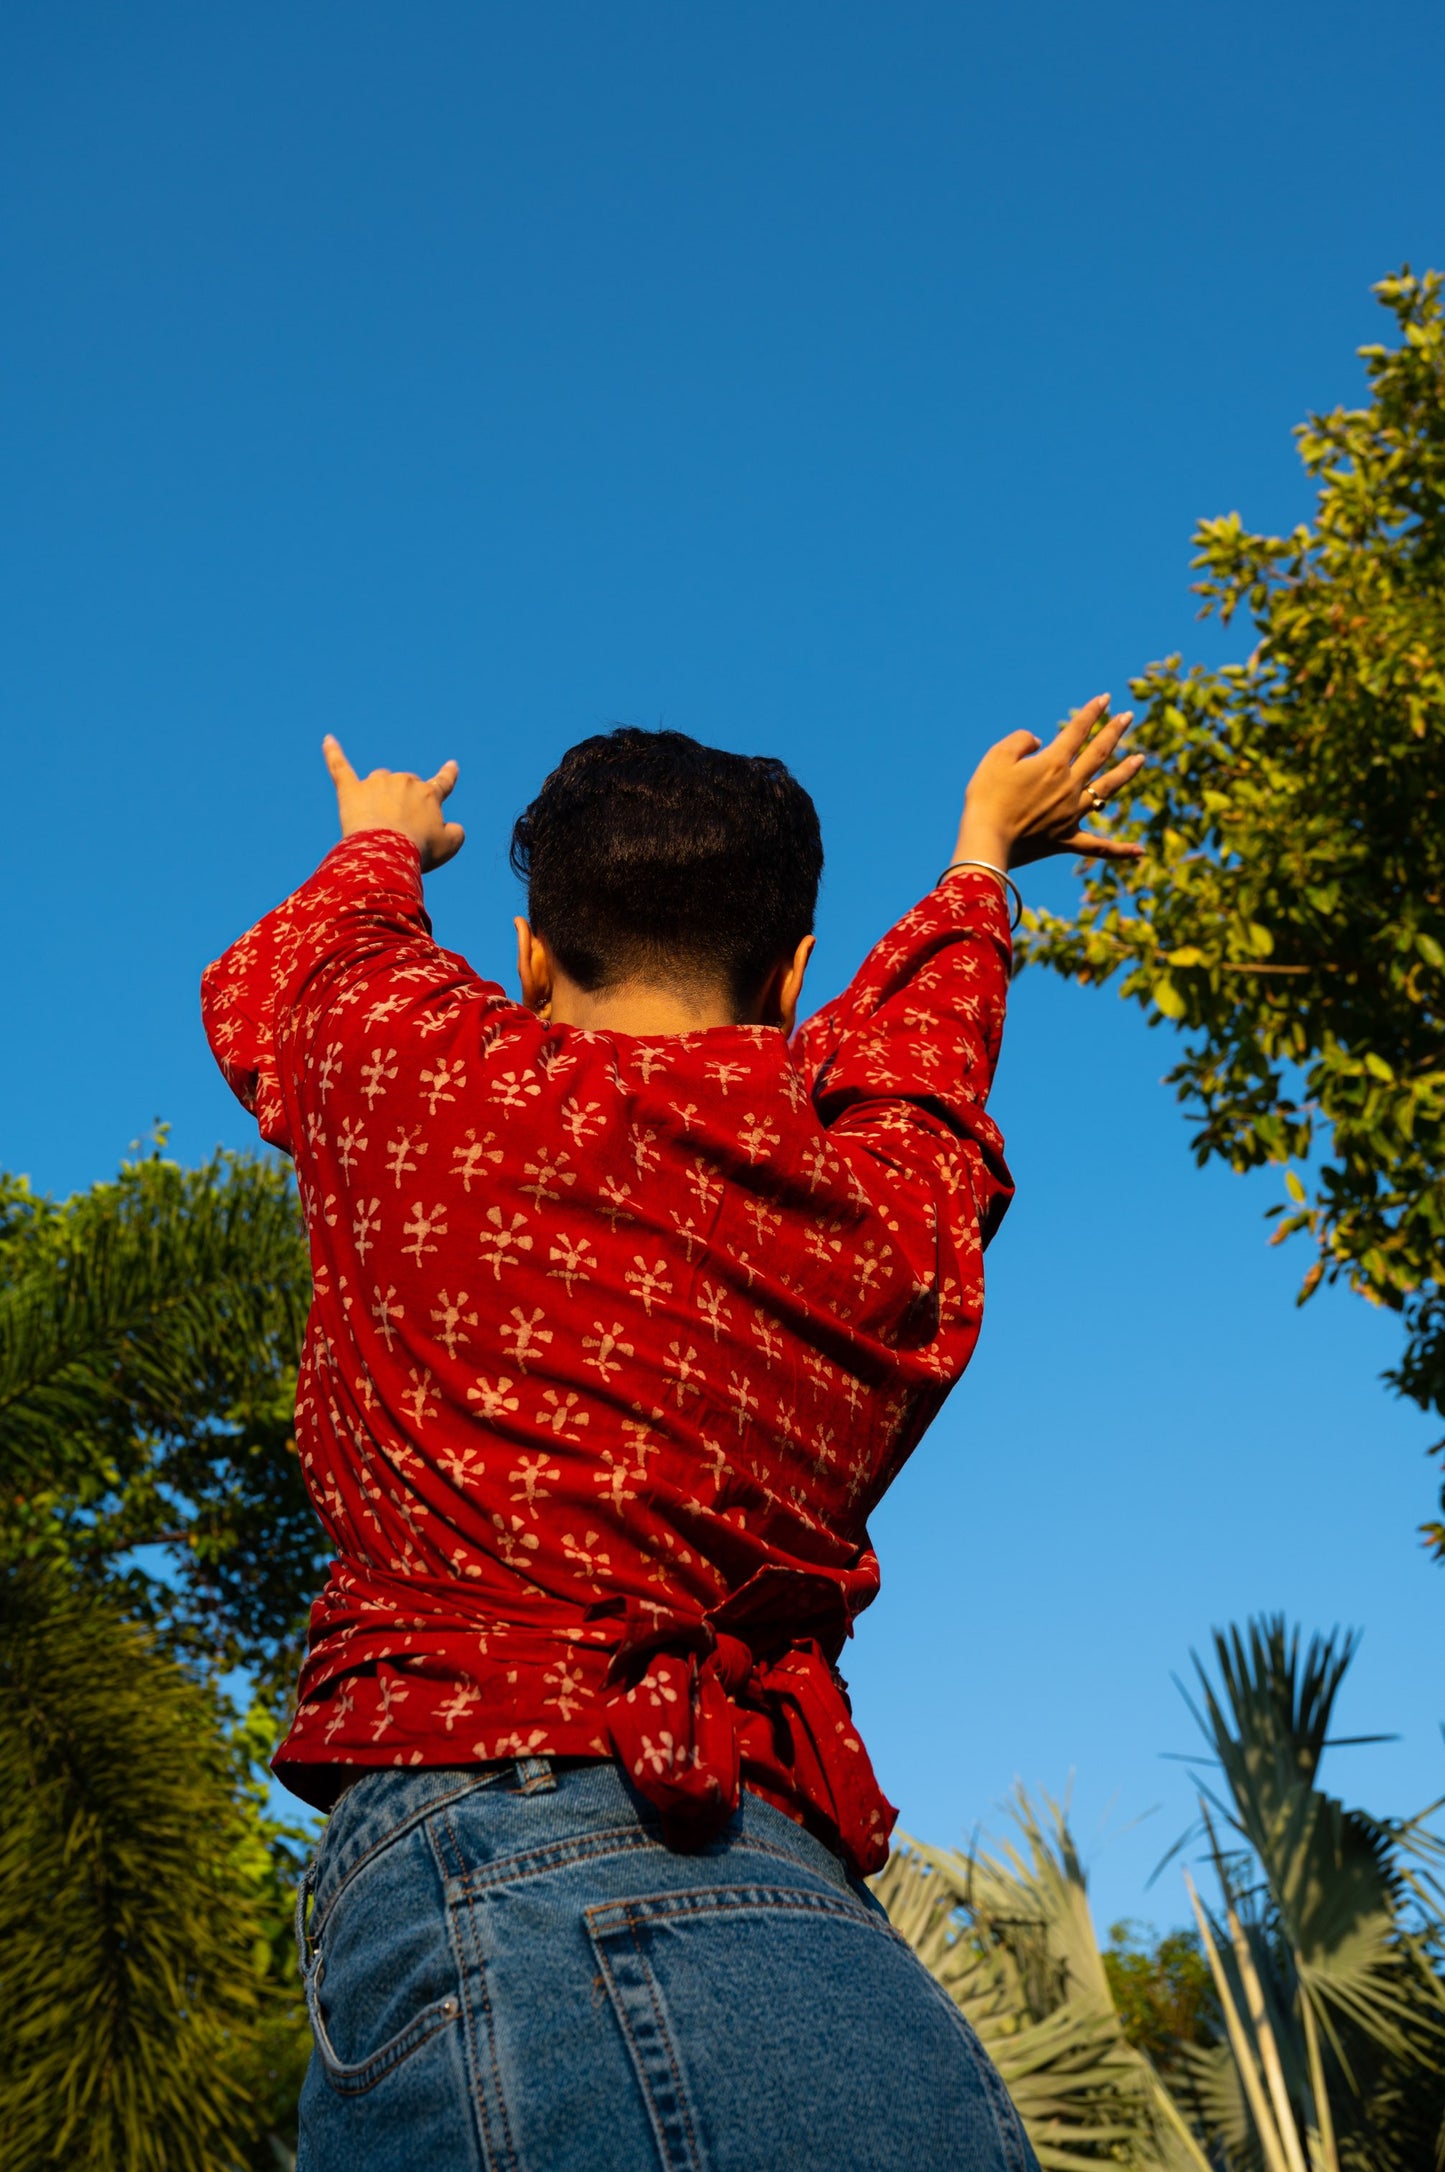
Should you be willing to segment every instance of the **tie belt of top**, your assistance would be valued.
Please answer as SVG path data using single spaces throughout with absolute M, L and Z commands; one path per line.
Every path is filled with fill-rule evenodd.
M 799 1635 L 768 1605 L 769 1620 L 748 1620 L 747 1590 L 713 1612 L 694 1616 L 631 1599 L 626 1602 L 624 1631 L 610 1664 L 604 1707 L 613 1750 L 639 1791 L 659 1811 L 667 1844 L 687 1851 L 704 1847 L 724 1830 L 739 1806 L 744 1732 L 754 1714 L 768 1721 L 776 1764 L 804 1797 L 825 1814 L 852 1869 L 868 1876 L 885 1862 L 895 1813 L 883 1795 L 853 1721 L 842 1684 L 811 1624 L 796 1619 Z M 838 1611 L 839 1593 L 829 1585 L 830 1611 Z M 825 1581 L 792 1571 L 799 1585 Z

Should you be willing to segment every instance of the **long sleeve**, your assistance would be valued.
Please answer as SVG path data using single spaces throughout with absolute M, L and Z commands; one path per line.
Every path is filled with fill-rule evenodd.
M 831 1139 L 869 1157 L 935 1198 L 966 1192 L 980 1243 L 990 1241 L 1013 1195 L 999 1131 L 985 1110 L 1001 1046 L 1011 964 L 1011 946 L 1006 913 L 996 883 L 981 873 L 953 875 L 912 909 L 872 951 L 846 991 L 807 1022 L 794 1039 L 793 1052 Z
M 423 902 L 419 854 L 409 839 L 394 831 L 368 829 L 336 845 L 310 879 L 205 970 L 202 981 L 202 1014 L 208 1041 L 231 1088 L 257 1119 L 264 1140 L 295 1155 L 299 1096 L 325 1098 L 329 1076 L 328 1048 L 340 1059 L 341 1038 L 374 1037 L 418 1005 L 434 1004 L 439 996 L 462 992 L 509 1007 L 501 989 L 479 981 L 462 959 L 436 946 Z M 351 1021 L 374 982 L 385 991 Z

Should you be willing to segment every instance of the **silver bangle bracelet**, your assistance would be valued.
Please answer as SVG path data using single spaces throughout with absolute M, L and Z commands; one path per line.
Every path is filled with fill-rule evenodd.
M 960 869 L 973 868 L 987 872 L 1001 880 L 1013 901 L 1014 911 L 1010 924 L 1011 931 L 1019 926 L 1024 908 L 1023 898 L 1008 872 L 992 863 L 971 859 L 963 859 L 949 864 L 938 877 L 935 887 L 939 886 L 949 874 Z

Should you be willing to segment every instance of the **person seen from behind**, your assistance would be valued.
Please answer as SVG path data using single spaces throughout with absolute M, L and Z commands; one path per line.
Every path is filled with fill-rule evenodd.
M 983 1253 L 1012 1196 L 999 1133 L 987 1112 L 1010 974 L 1009 869 L 1051 853 L 1135 854 L 1085 825 L 1139 768 L 1101 695 L 1046 744 L 1017 731 L 988 751 L 970 780 L 951 866 L 875 948 L 844 993 L 796 1030 L 823 854 L 813 801 L 779 761 L 720 752 L 675 732 L 620 729 L 574 746 L 515 825 L 512 857 L 529 890 L 517 927 L 520 1003 L 433 941 L 421 881 L 462 846 L 444 807 L 458 772 L 357 774 L 328 739 L 343 836 L 309 880 L 205 972 L 202 1003 L 210 1046 L 265 1139 L 294 1158 L 315 1280 L 295 1407 L 300 1463 L 337 1558 L 314 1610 L 294 1721 L 274 1769 L 329 1821 L 297 1913 L 315 2047 L 302 2098 L 299 2172 L 1026 2172 L 1036 2161 L 1000 2080 L 956 2009 L 891 1929 L 863 1881 L 884 1863 L 894 1816 L 855 1728 L 837 1660 L 880 1581 L 867 1518 L 970 1360 L 983 1310 Z

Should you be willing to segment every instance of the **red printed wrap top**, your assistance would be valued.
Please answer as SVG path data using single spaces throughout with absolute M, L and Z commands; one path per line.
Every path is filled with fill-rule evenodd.
M 699 1844 L 728 1818 L 744 1783 L 818 1832 L 862 1874 L 882 1865 L 893 1818 L 854 1726 L 836 1660 L 880 1580 L 866 1519 L 973 1353 L 983 1302 L 982 1253 L 1011 1196 L 999 1133 L 985 1111 L 1002 1029 L 1011 953 L 1002 898 L 987 875 L 958 873 L 912 909 L 874 950 L 849 988 L 787 1041 L 776 1028 L 739 1026 L 648 1038 L 546 1025 L 431 939 L 416 849 L 398 833 L 368 830 L 335 847 L 312 878 L 205 972 L 202 1003 L 211 1048 L 264 1137 L 294 1158 L 315 1280 L 297 1393 L 296 1442 L 309 1491 L 337 1555 L 312 1617 L 295 1718 L 275 1770 L 303 1799 L 331 1800 L 340 1768 L 462 1763 L 525 1755 L 618 1757 L 678 1845 Z

